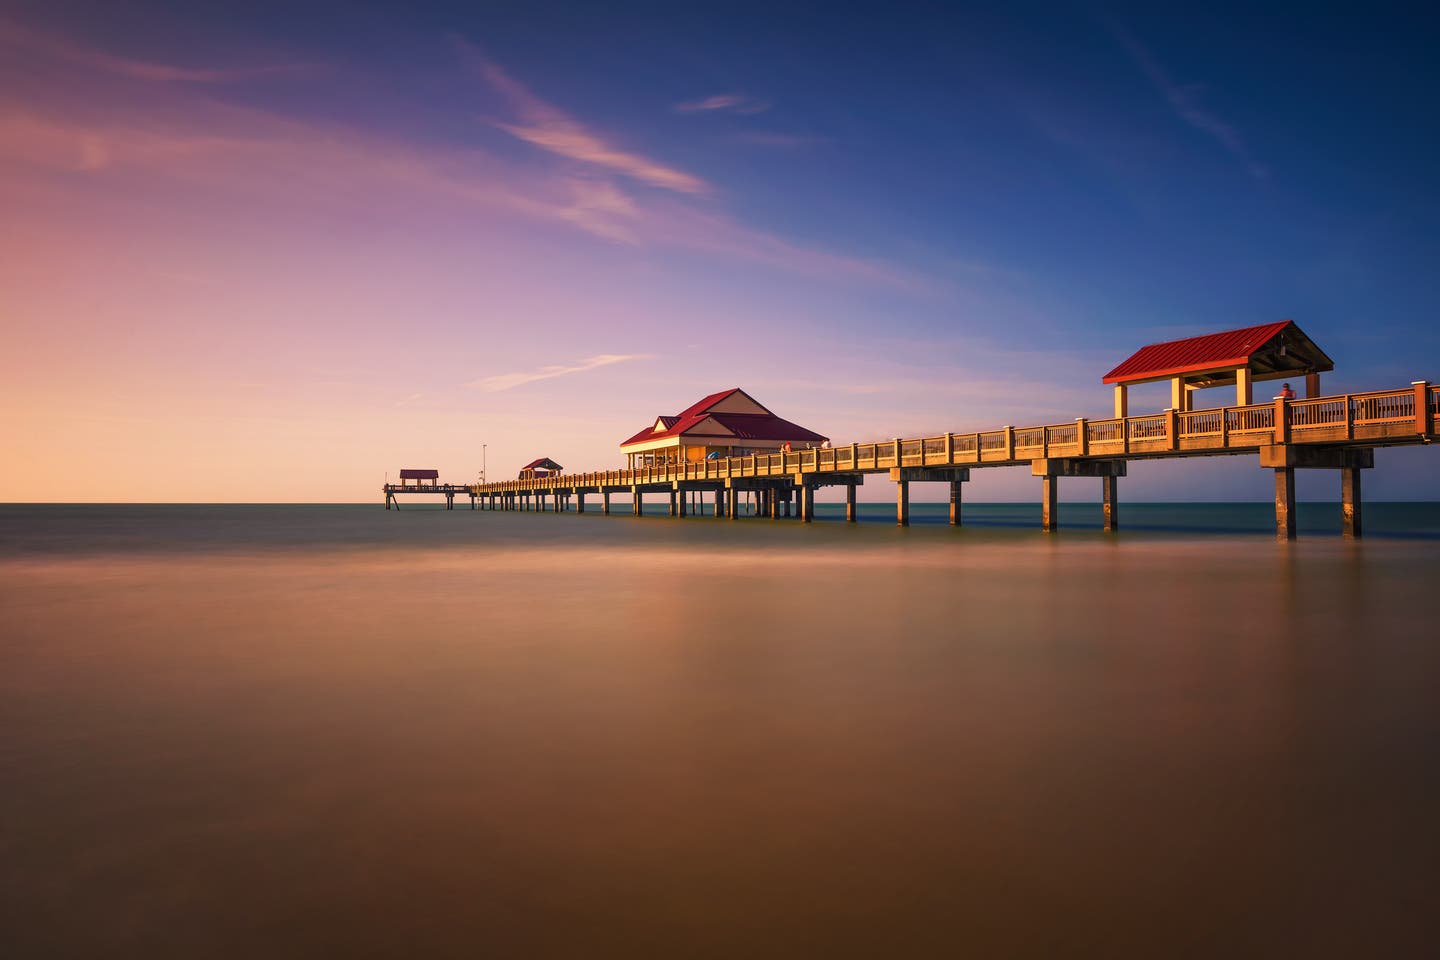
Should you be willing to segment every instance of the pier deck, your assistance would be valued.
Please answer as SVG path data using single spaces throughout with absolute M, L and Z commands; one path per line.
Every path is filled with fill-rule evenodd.
M 887 474 L 897 487 L 897 522 L 903 525 L 909 520 L 909 482 L 948 481 L 951 486 L 951 523 L 960 523 L 961 486 L 973 468 L 1028 466 L 1043 480 L 1043 529 L 1056 527 L 1056 487 L 1060 476 L 1101 478 L 1107 530 L 1118 526 L 1117 483 L 1130 460 L 1226 455 L 1259 454 L 1260 466 L 1276 470 L 1277 537 L 1294 537 L 1294 470 L 1310 468 L 1341 470 L 1345 535 L 1360 536 L 1360 470 L 1372 467 L 1374 447 L 1431 443 L 1440 417 L 1440 387 L 1420 380 L 1406 388 L 1190 411 L 1169 410 L 1155 414 L 961 433 L 654 466 L 478 484 L 464 489 L 489 509 L 543 509 L 548 496 L 559 511 L 573 496 L 577 512 L 584 512 L 586 494 L 600 494 L 607 514 L 611 493 L 630 494 L 636 514 L 644 494 L 669 491 L 672 515 L 686 515 L 686 492 L 713 491 L 715 515 L 736 517 L 738 491 L 754 492 L 762 515 L 787 516 L 792 499 L 801 520 L 813 519 L 813 492 L 818 486 L 847 486 L 847 519 L 855 520 L 855 487 L 866 474 Z

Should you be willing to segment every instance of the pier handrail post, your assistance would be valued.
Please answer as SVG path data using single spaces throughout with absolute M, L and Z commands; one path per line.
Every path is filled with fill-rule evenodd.
M 953 465 L 954 461 L 954 436 L 953 432 L 947 432 L 945 436 L 945 465 Z
M 1077 443 L 1078 455 L 1083 457 L 1089 455 L 1088 440 L 1088 423 L 1086 418 L 1082 417 L 1076 419 Z
M 1288 413 L 1289 403 L 1284 397 L 1276 397 L 1274 401 L 1274 443 L 1281 444 L 1290 442 L 1291 436 L 1289 417 Z
M 1014 460 L 1015 444 L 1015 429 L 1013 425 L 1008 425 L 1004 427 L 1005 435 L 1005 460 Z
M 1414 393 L 1415 416 L 1416 432 L 1421 435 L 1426 436 L 1434 432 L 1433 414 L 1430 408 L 1429 399 L 1430 382 L 1423 380 L 1412 382 Z
M 1178 409 L 1172 407 L 1165 410 L 1166 420 L 1166 430 L 1169 449 L 1174 450 L 1178 449 L 1179 443 L 1179 413 Z
M 852 470 L 858 469 L 858 443 L 853 441 L 850 447 L 851 456 L 850 465 Z

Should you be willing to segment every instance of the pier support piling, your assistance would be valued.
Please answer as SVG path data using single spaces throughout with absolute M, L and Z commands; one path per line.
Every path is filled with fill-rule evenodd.
M 953 481 L 949 482 L 949 524 L 953 526 L 960 526 L 962 522 L 962 493 L 963 485 L 961 481 Z
M 910 522 L 909 479 L 902 478 L 896 481 L 897 497 L 897 526 L 908 526 Z
M 857 522 L 857 500 L 856 496 L 857 488 L 857 484 L 851 483 L 846 485 L 846 521 L 852 523 Z
M 1275 471 L 1275 493 L 1276 533 L 1278 541 L 1290 541 L 1296 538 L 1295 467 L 1277 467 Z
M 1045 474 L 1042 478 L 1042 531 L 1047 533 L 1054 532 L 1058 519 L 1058 476 L 1051 474 Z
M 1118 478 L 1114 476 L 1101 477 L 1102 483 L 1102 505 L 1104 530 L 1109 533 L 1118 530 Z
M 1264 468 L 1274 468 L 1276 476 L 1276 513 L 1277 539 L 1284 541 L 1296 538 L 1294 470 L 1299 469 L 1337 469 L 1341 471 L 1342 488 L 1341 492 L 1342 532 L 1345 537 L 1361 536 L 1360 513 L 1361 505 L 1359 472 L 1374 466 L 1374 452 L 1372 448 L 1332 446 L 1312 446 L 1289 444 L 1274 444 L 1259 447 L 1260 465 Z
M 610 491 L 607 487 L 601 490 L 602 502 L 602 515 L 606 516 L 610 516 Z
M 1113 516 L 1115 480 L 1127 474 L 1126 460 L 1098 460 L 1063 458 L 1044 458 L 1031 461 L 1032 475 L 1043 478 L 1042 495 L 1042 531 L 1053 532 L 1058 528 L 1058 478 L 1063 477 L 1100 477 L 1104 483 L 1102 490 L 1107 529 L 1112 529 L 1109 524 Z
M 1341 469 L 1341 489 L 1342 535 L 1345 539 L 1359 539 L 1362 535 L 1361 469 L 1352 467 Z

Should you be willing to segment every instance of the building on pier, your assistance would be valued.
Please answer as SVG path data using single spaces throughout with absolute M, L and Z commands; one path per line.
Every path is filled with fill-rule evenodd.
M 403 468 L 400 472 L 401 485 L 406 487 L 412 479 L 417 487 L 423 484 L 435 485 L 438 480 L 439 474 L 437 469 Z
M 532 461 L 519 470 L 519 479 L 533 479 L 542 478 L 563 472 L 563 467 L 553 460 L 547 457 L 543 457 Z
M 707 396 L 675 416 L 659 416 L 649 425 L 621 443 L 621 450 L 627 457 L 630 468 L 703 461 L 707 458 L 742 456 L 758 453 L 774 453 L 784 449 L 804 449 L 828 444 L 828 438 L 777 416 L 738 387 Z
M 1248 406 L 1254 402 L 1253 385 L 1256 381 L 1304 378 L 1306 398 L 1320 397 L 1319 374 L 1334 370 L 1334 363 L 1292 320 L 1283 321 L 1144 346 L 1104 376 L 1103 382 L 1115 385 L 1115 417 L 1128 417 L 1128 387 L 1137 384 L 1170 380 L 1172 409 L 1183 412 L 1195 409 L 1192 395 L 1196 390 L 1211 387 L 1236 386 L 1236 406 Z

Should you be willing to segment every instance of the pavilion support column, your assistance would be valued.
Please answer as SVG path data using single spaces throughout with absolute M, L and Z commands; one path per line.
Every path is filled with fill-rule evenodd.
M 909 526 L 910 520 L 909 480 L 902 478 L 896 481 L 897 495 L 897 526 Z
M 1275 504 L 1277 541 L 1290 541 L 1296 539 L 1295 467 L 1280 467 L 1275 469 Z
M 1341 490 L 1342 536 L 1347 539 L 1359 539 L 1362 535 L 1362 515 L 1361 470 L 1353 467 L 1341 468 Z
M 962 501 L 963 481 L 950 481 L 949 486 L 949 525 L 958 526 L 962 525 Z
M 1105 532 L 1113 532 L 1118 529 L 1118 476 L 1103 476 L 1102 481 L 1102 498 L 1103 524 Z
M 1128 387 L 1126 384 L 1116 383 L 1114 389 L 1114 414 L 1117 419 L 1122 419 L 1128 416 Z
M 1305 382 L 1305 398 L 1310 399 L 1321 397 L 1320 386 L 1320 373 L 1306 373 Z
M 1247 406 L 1253 404 L 1253 378 L 1251 370 L 1247 367 L 1241 367 L 1237 369 L 1236 394 L 1236 404 L 1240 406 Z
M 856 499 L 857 485 L 853 483 L 846 484 L 846 521 L 850 523 L 857 523 L 857 504 Z
M 1042 532 L 1055 532 L 1058 522 L 1058 477 L 1048 474 L 1042 477 Z
M 1175 377 L 1170 380 L 1171 386 L 1171 408 L 1178 411 L 1185 410 L 1186 393 L 1185 386 L 1181 377 Z

